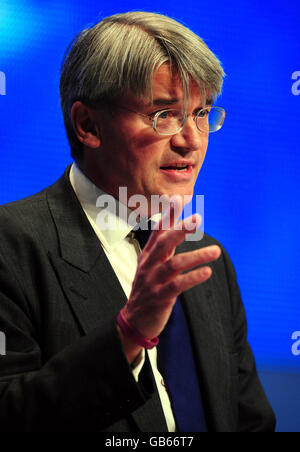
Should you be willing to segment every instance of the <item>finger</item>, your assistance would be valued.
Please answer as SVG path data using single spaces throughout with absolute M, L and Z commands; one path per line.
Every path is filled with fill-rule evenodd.
M 201 223 L 202 219 L 199 214 L 195 214 L 179 222 L 176 222 L 172 229 L 160 230 L 158 229 L 163 225 L 160 221 L 160 225 L 155 225 L 151 235 L 147 243 L 147 249 L 151 248 L 156 241 L 158 236 L 163 235 L 162 241 L 166 238 L 170 241 L 169 245 L 176 246 L 185 238 L 186 234 L 194 232 L 198 229 Z
M 144 248 L 145 252 L 144 257 L 147 256 L 147 265 L 152 266 L 166 262 L 170 257 L 174 255 L 175 249 L 180 243 L 184 241 L 186 234 L 194 232 L 199 227 L 201 222 L 201 218 L 198 214 L 194 214 L 194 215 L 180 222 L 180 228 L 173 229 L 159 234 L 152 233 L 152 234 L 147 244 L 148 246 Z
M 174 278 L 172 278 L 169 282 L 162 285 L 159 295 L 160 298 L 164 299 L 171 299 L 178 296 L 183 292 L 190 289 L 195 286 L 204 282 L 210 278 L 212 274 L 212 270 L 209 266 L 205 266 L 182 275 L 178 275 Z
M 168 199 L 169 203 L 169 207 L 167 211 L 163 214 L 160 221 L 155 225 L 154 230 L 166 231 L 167 230 L 173 229 L 175 223 L 177 223 L 182 213 L 184 206 L 181 196 L 177 195 L 173 195 L 171 199 Z
M 182 213 L 184 206 L 182 199 L 179 195 L 175 195 L 170 199 L 166 197 L 169 202 L 169 206 L 167 211 L 163 214 L 159 222 L 156 223 L 153 228 L 150 236 L 144 249 L 145 252 L 151 248 L 153 244 L 155 237 L 159 236 L 164 231 L 169 230 L 174 228 L 174 224 L 178 222 L 178 220 Z
M 203 265 L 213 261 L 219 258 L 221 254 L 221 250 L 219 246 L 213 245 L 201 249 L 190 252 L 182 253 L 178 254 L 170 259 L 163 265 L 160 266 L 159 271 L 158 278 L 159 282 L 163 282 L 168 280 L 176 275 L 181 274 L 185 271 L 191 270 L 200 265 Z

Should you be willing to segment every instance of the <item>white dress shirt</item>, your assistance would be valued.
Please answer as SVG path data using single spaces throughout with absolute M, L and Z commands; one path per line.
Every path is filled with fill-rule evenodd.
M 97 217 L 103 208 L 97 206 L 97 200 L 100 195 L 107 195 L 106 193 L 94 185 L 82 172 L 74 162 L 70 171 L 70 181 L 73 188 L 89 221 L 100 241 L 104 251 L 128 299 L 130 294 L 137 267 L 138 260 L 141 250 L 138 242 L 131 233 L 133 227 L 119 217 L 113 212 L 107 213 L 107 219 L 113 221 L 116 227 L 112 229 L 101 229 L 97 223 Z M 168 428 L 170 432 L 176 432 L 176 426 L 169 397 L 165 387 L 163 379 L 157 367 L 157 349 L 153 348 L 147 352 L 149 357 Z M 142 361 L 133 369 L 133 373 L 137 382 L 140 371 L 144 364 L 145 349 Z

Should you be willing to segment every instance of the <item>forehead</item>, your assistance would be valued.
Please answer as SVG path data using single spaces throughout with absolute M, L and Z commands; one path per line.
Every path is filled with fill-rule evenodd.
M 176 69 L 170 67 L 170 65 L 165 63 L 166 64 L 161 65 L 159 69 L 154 72 L 152 79 L 152 85 L 153 99 L 159 98 L 161 96 L 168 96 L 172 98 L 182 99 L 183 95 L 182 81 Z M 194 80 L 190 79 L 189 88 L 191 93 L 200 93 L 200 90 L 197 84 Z
M 184 99 L 184 95 L 181 77 L 176 69 L 173 68 L 167 63 L 161 65 L 159 69 L 154 72 L 152 79 L 152 89 L 153 105 L 164 105 L 168 104 L 173 105 L 179 103 L 181 104 Z M 189 103 L 202 105 L 206 103 L 208 98 L 210 104 L 210 93 L 206 90 L 201 89 L 196 81 L 190 78 L 189 83 Z M 143 100 L 149 104 L 151 104 L 151 99 Z
M 182 103 L 184 97 L 182 81 L 176 69 L 170 67 L 168 63 L 161 65 L 158 70 L 154 71 L 152 79 L 152 102 L 150 97 L 142 98 L 136 98 L 132 95 L 130 95 L 128 100 L 135 104 L 135 107 L 146 108 L 152 106 L 171 106 L 177 104 Z M 190 79 L 189 84 L 189 97 L 190 103 L 201 104 L 211 97 L 208 92 L 204 92 L 193 79 Z

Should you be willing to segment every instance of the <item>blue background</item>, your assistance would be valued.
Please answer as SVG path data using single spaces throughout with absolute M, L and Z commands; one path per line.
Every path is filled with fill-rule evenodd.
M 12 1 L 0 0 L 0 69 L 6 76 L 6 95 L 0 95 L 0 203 L 16 200 L 38 191 L 57 179 L 71 160 L 60 111 L 58 92 L 60 63 L 67 45 L 78 31 L 108 15 L 136 9 L 167 14 L 183 23 L 200 35 L 221 60 L 227 74 L 222 97 L 216 102 L 227 110 L 227 117 L 222 132 L 211 135 L 208 153 L 196 185 L 196 194 L 205 194 L 205 231 L 222 242 L 231 256 L 236 268 L 249 323 L 249 340 L 254 351 L 261 379 L 278 418 L 278 431 L 300 431 L 300 357 L 292 354 L 292 332 L 300 330 L 299 279 L 299 186 L 300 146 L 299 142 L 300 96 L 292 95 L 292 74 L 300 69 L 300 3 L 296 1 L 232 1 L 197 2 L 193 0 L 164 2 L 163 7 L 156 8 L 152 1 L 115 1 L 113 8 L 108 1 L 76 0 Z

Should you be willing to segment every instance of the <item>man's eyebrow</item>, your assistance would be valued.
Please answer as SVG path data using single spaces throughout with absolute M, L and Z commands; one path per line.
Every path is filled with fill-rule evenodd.
M 158 98 L 153 100 L 153 104 L 149 104 L 149 106 L 152 105 L 173 105 L 179 102 L 179 99 L 175 98 Z
M 149 107 L 153 105 L 153 106 L 172 105 L 176 104 L 181 101 L 177 98 L 156 98 L 158 99 L 154 99 L 152 103 L 151 102 L 146 106 Z M 206 105 L 212 105 L 214 99 L 210 98 L 206 100 Z

